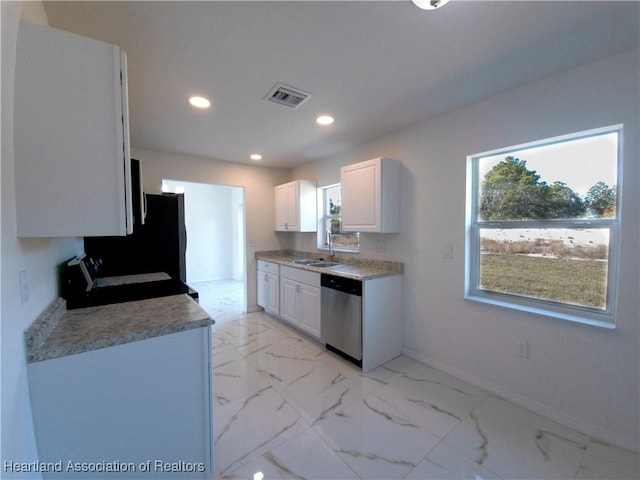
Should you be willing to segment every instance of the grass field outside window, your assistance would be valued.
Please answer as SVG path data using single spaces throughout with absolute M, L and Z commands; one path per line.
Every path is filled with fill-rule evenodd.
M 472 156 L 468 158 L 466 298 L 599 325 L 612 326 L 615 321 L 615 310 L 618 230 L 619 226 L 618 187 L 622 128 L 618 126 L 543 141 Z

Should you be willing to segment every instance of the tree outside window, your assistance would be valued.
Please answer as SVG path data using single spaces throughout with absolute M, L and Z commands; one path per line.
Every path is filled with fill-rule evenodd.
M 329 248 L 328 240 L 326 234 L 327 231 L 331 232 L 334 249 L 341 251 L 355 252 L 359 251 L 359 232 L 342 232 L 341 205 L 341 184 L 336 184 L 321 188 L 322 196 L 321 228 L 318 229 L 318 248 Z
M 469 219 L 467 233 L 466 298 L 545 312 L 564 318 L 585 320 L 589 323 L 613 323 L 615 300 L 615 284 L 618 229 L 617 194 L 620 127 L 539 142 L 522 147 L 469 157 L 472 190 L 468 193 Z

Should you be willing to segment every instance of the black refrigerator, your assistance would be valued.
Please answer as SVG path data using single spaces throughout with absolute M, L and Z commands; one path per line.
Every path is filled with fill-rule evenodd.
M 101 262 L 101 276 L 113 276 L 146 273 L 165 272 L 174 279 L 186 282 L 186 251 L 187 237 L 184 210 L 184 194 L 163 193 L 159 195 L 145 194 L 146 216 L 144 224 L 136 221 L 133 234 L 123 237 L 85 237 L 84 242 L 85 254 Z
M 144 269 L 148 272 L 165 272 L 173 278 L 186 282 L 186 254 L 187 238 L 184 207 L 184 194 L 179 194 L 166 193 L 161 195 L 146 195 L 146 206 L 147 212 L 145 224 L 141 226 L 142 234 L 140 238 L 140 257 L 144 264 Z

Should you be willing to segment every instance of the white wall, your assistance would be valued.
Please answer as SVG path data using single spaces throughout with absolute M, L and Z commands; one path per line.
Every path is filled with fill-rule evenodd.
M 245 273 L 246 247 L 245 231 L 246 229 L 244 195 L 244 188 L 232 188 L 231 193 L 231 206 L 233 227 L 232 232 L 232 256 L 233 262 L 231 278 L 238 281 L 244 281 L 246 277 Z
M 1 1 L 2 36 L 1 67 L 2 102 L 1 179 L 1 332 L 1 419 L 2 431 L 0 468 L 4 469 L 4 461 L 27 462 L 37 459 L 27 380 L 23 332 L 47 306 L 59 295 L 57 265 L 81 252 L 82 244 L 78 239 L 17 239 L 16 234 L 16 213 L 14 179 L 13 115 L 14 109 L 14 77 L 17 33 L 20 17 L 33 23 L 48 24 L 42 2 L 9 2 Z M 29 296 L 27 303 L 21 304 L 18 276 L 20 271 L 26 271 L 28 280 Z M 41 478 L 40 474 L 12 474 L 2 471 L 1 478 Z
M 187 253 L 187 282 L 205 281 L 228 278 L 232 276 L 233 266 L 232 257 L 229 253 L 233 248 L 232 237 L 229 231 L 233 218 L 231 210 L 231 190 L 223 187 L 213 187 L 202 184 L 187 183 L 185 190 L 185 218 L 188 232 Z
M 187 233 L 186 266 L 186 281 L 190 283 L 232 278 L 234 269 L 234 257 L 228 253 L 234 251 L 234 227 L 235 211 L 232 204 L 232 194 L 235 187 L 219 186 L 201 183 L 183 182 L 168 180 L 167 185 L 172 192 L 176 192 L 176 187 L 184 188 L 185 204 L 185 221 Z
M 285 183 L 289 173 L 285 170 L 244 165 L 176 154 L 133 148 L 131 155 L 141 161 L 145 192 L 150 193 L 161 193 L 162 178 L 167 179 L 232 186 L 244 187 L 244 203 L 246 223 L 246 246 L 247 311 L 257 310 L 256 283 L 256 262 L 254 257 L 255 251 L 281 249 L 282 243 L 274 232 L 275 212 L 274 185 Z
M 290 178 L 308 178 L 326 186 L 339 180 L 338 167 L 383 155 L 403 161 L 402 233 L 392 235 L 362 235 L 362 256 L 387 258 L 405 262 L 405 352 L 410 355 L 606 441 L 637 450 L 639 434 L 639 250 L 639 137 L 639 52 L 621 54 L 532 83 L 367 144 L 350 152 L 292 170 Z M 617 308 L 617 327 L 614 331 L 464 301 L 465 181 L 466 155 L 619 123 L 624 123 L 624 168 L 622 192 L 622 224 L 619 298 Z M 296 248 L 313 249 L 313 234 L 296 234 Z M 530 358 L 526 360 L 516 355 L 516 344 L 522 338 L 530 343 Z M 453 244 L 453 259 L 441 259 L 440 247 L 444 242 Z M 381 254 L 374 251 L 378 238 L 387 240 L 387 253 Z

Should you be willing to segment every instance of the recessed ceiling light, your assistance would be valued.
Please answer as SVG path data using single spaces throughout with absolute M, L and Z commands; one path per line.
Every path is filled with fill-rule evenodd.
M 258 154 L 251 154 L 250 156 L 251 160 L 258 161 L 262 160 L 262 155 Z
M 334 118 L 328 115 L 322 115 L 318 117 L 317 116 L 316 122 L 320 125 L 327 126 L 325 125 L 330 125 L 334 122 Z
M 198 96 L 193 96 L 189 98 L 189 103 L 196 108 L 205 109 L 210 107 L 210 101 L 206 98 Z

